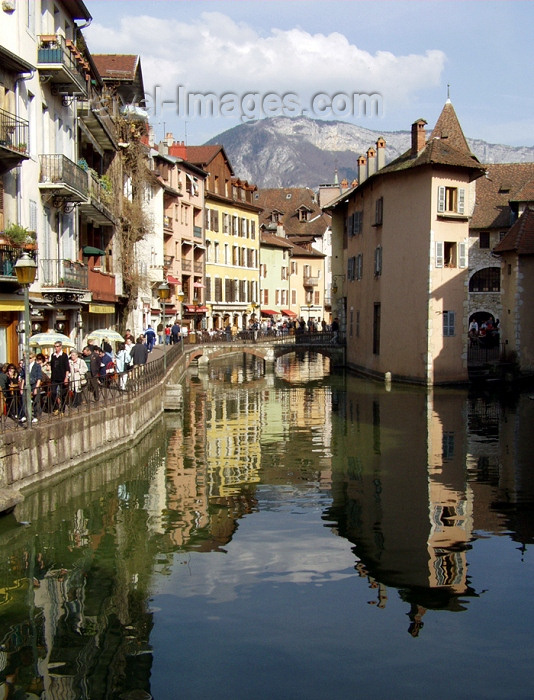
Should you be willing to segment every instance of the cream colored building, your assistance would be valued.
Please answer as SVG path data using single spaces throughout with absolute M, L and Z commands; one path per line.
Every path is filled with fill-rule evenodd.
M 412 124 L 412 141 L 410 150 L 385 167 L 377 168 L 377 151 L 369 149 L 366 174 L 360 169 L 359 184 L 326 207 L 332 214 L 333 247 L 332 272 L 342 283 L 333 299 L 332 308 L 337 309 L 346 337 L 348 366 L 377 377 L 391 373 L 393 379 L 426 384 L 450 383 L 467 381 L 467 314 L 469 220 L 474 204 L 474 181 L 485 172 L 470 151 L 451 103 L 447 102 L 428 140 L 423 119 Z M 366 160 L 363 155 L 358 163 L 363 166 Z

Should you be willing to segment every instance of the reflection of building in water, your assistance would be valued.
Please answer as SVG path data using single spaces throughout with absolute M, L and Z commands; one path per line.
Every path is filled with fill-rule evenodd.
M 467 464 L 470 484 L 475 494 L 474 522 L 476 530 L 497 533 L 505 531 L 514 539 L 524 545 L 534 542 L 534 524 L 531 514 L 531 505 L 534 501 L 534 472 L 532 468 L 531 434 L 534 423 L 534 403 L 527 393 L 503 397 L 485 395 L 471 396 L 468 401 L 468 437 Z
M 466 546 L 471 537 L 473 528 L 473 497 L 472 492 L 466 480 L 465 465 L 465 450 L 466 436 L 463 404 L 453 392 L 436 390 L 433 394 L 429 394 L 428 417 L 428 453 L 430 532 L 428 541 L 429 563 L 429 583 L 431 587 L 447 587 L 457 595 L 466 591 L 467 572 Z
M 472 535 L 472 496 L 467 486 L 465 472 L 465 420 L 461 394 L 429 393 L 424 389 L 400 388 L 388 393 L 381 385 L 359 381 L 347 384 L 346 420 L 335 424 L 345 432 L 338 441 L 343 445 L 352 444 L 352 450 L 336 455 L 336 435 L 334 431 L 333 486 L 333 506 L 328 516 L 338 523 L 339 533 L 355 544 L 355 553 L 365 574 L 376 582 L 401 589 L 401 596 L 412 605 L 412 623 L 421 617 L 420 608 L 436 607 L 456 610 L 463 609 L 458 596 L 471 594 L 467 581 L 466 549 Z

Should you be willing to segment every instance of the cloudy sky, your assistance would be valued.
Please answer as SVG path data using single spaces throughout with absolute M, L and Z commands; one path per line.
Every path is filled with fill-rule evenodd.
M 146 96 L 158 140 L 167 130 L 190 144 L 199 144 L 249 118 L 281 114 L 294 115 L 303 110 L 310 116 L 355 122 L 375 131 L 409 130 L 411 123 L 422 116 L 432 127 L 442 108 L 448 91 L 467 137 L 511 145 L 534 145 L 533 41 L 534 3 L 527 1 L 406 1 L 254 0 L 85 0 L 94 22 L 84 32 L 92 53 L 135 53 L 141 56 Z M 218 118 L 198 114 L 186 96 L 192 93 L 210 93 Z M 374 97 L 368 99 L 352 98 L 354 94 Z M 366 102 L 368 114 L 362 114 Z

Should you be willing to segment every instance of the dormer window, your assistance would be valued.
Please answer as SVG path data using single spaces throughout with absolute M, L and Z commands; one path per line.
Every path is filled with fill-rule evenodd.
M 302 206 L 297 210 L 298 216 L 299 223 L 300 222 L 306 222 L 310 220 L 310 217 L 311 211 L 308 207 Z
M 282 213 L 278 210 L 273 210 L 271 213 L 271 222 L 273 223 L 277 223 L 281 222 L 282 217 Z

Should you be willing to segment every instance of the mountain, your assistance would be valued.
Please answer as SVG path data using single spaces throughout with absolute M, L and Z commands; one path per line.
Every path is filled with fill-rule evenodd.
M 220 134 L 206 144 L 222 144 L 237 176 L 255 184 L 260 188 L 295 187 L 305 186 L 315 188 L 324 183 L 332 183 L 337 168 L 339 180 L 345 178 L 350 182 L 357 177 L 357 158 L 375 144 L 380 135 L 386 140 L 386 159 L 388 163 L 410 147 L 410 131 L 379 132 L 339 121 L 323 121 L 306 118 L 273 117 L 239 125 Z M 492 144 L 476 139 L 467 139 L 471 149 L 482 163 L 529 162 L 534 161 L 534 147 L 516 147 Z

